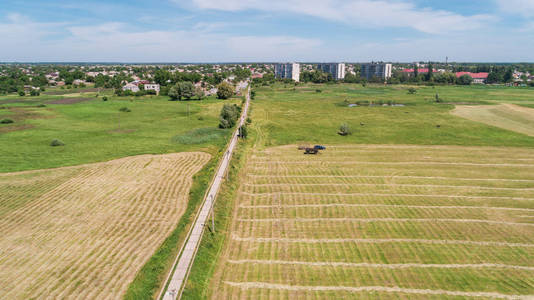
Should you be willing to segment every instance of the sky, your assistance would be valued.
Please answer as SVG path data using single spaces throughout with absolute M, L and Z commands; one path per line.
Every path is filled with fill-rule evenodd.
M 46 0 L 1 0 L 0 5 L 0 61 L 5 62 L 261 62 L 287 61 L 308 62 L 357 62 L 380 61 L 404 62 L 423 61 L 445 61 L 446 57 L 455 62 L 534 62 L 534 0 L 213 0 L 111 0 L 62 1 Z

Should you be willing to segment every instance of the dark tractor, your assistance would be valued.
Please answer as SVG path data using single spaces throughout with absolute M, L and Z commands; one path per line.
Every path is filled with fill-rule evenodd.
M 319 152 L 319 150 L 315 148 L 306 148 L 304 154 L 318 154 Z
M 321 145 L 316 145 L 315 144 L 314 149 L 321 150 L 326 150 L 326 147 Z

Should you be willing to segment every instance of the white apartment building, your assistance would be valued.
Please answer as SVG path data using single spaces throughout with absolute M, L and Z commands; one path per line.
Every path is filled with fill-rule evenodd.
M 361 67 L 361 72 L 360 70 L 361 77 L 365 78 L 368 80 L 374 77 L 386 80 L 392 76 L 392 64 L 380 63 L 368 63 L 366 64 L 362 64 Z
M 275 76 L 276 78 L 285 79 L 291 79 L 295 81 L 295 82 L 299 82 L 300 78 L 300 65 L 297 63 L 279 63 L 275 65 Z
M 343 63 L 321 63 L 317 65 L 318 69 L 326 73 L 330 73 L 332 76 L 334 80 L 343 80 L 345 77 L 345 64 Z

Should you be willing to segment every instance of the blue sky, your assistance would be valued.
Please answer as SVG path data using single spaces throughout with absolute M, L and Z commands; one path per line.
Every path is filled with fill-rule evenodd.
M 91 1 L 73 1 L 1 0 L 0 5 L 0 61 L 62 61 L 169 62 L 294 61 L 335 61 L 358 62 L 376 60 L 409 62 L 419 60 L 443 61 L 447 55 L 450 61 L 471 61 L 496 62 L 534 61 L 534 0 L 264 0 L 229 0 Z

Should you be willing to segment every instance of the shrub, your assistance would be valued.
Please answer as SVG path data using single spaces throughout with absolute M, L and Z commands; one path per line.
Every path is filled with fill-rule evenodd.
M 11 119 L 6 119 L 8 118 L 0 120 L 0 123 L 3 124 L 8 124 L 13 123 L 15 122 Z
M 438 93 L 436 93 L 435 97 L 435 101 L 436 103 L 440 103 L 444 101 L 440 98 Z
M 246 122 L 247 124 L 251 124 L 252 122 L 251 118 L 249 117 L 247 117 Z
M 40 95 L 40 91 L 37 89 L 31 89 L 30 94 L 30 96 L 38 96 Z
M 218 99 L 227 99 L 233 96 L 234 92 L 234 90 L 233 86 L 226 82 L 223 82 L 217 86 L 217 95 Z
M 236 105 L 224 104 L 224 105 L 221 110 L 219 128 L 224 128 L 222 129 L 231 128 L 236 124 L 238 117 L 239 119 L 240 108 Z
M 38 104 L 37 107 L 46 107 L 46 105 L 41 103 L 42 104 Z
M 105 95 L 102 99 L 102 101 L 108 101 L 108 97 L 106 96 Z
M 119 110 L 119 111 L 124 112 L 131 112 L 131 110 L 127 107 L 121 107 Z
M 248 126 L 244 125 L 240 127 L 239 132 L 239 137 L 246 139 L 248 135 L 247 127 Z
M 203 116 L 199 116 L 197 119 L 200 121 L 203 121 L 204 119 L 204 117 Z
M 323 91 L 320 89 L 316 89 L 315 91 L 316 93 L 320 93 Z
M 50 144 L 50 146 L 56 147 L 59 146 L 63 146 L 65 145 L 62 141 L 58 139 L 54 139 Z
M 255 99 L 256 93 L 256 91 L 255 90 L 251 90 L 250 96 L 252 100 Z
M 18 92 L 19 96 L 25 96 L 25 92 L 24 91 L 20 91 Z
M 352 134 L 351 130 L 348 124 L 345 123 L 341 125 L 339 129 L 338 134 L 342 136 L 346 136 Z
M 414 88 L 412 87 L 408 89 L 408 93 L 411 94 L 416 94 L 417 92 L 418 91 Z

